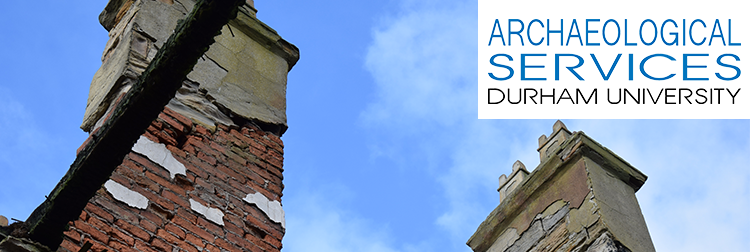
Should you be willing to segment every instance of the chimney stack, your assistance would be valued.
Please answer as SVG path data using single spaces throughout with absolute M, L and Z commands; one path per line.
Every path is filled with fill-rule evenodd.
M 501 175 L 499 189 L 501 202 L 478 228 L 466 244 L 475 252 L 579 251 L 596 252 L 650 252 L 655 250 L 635 194 L 644 183 L 647 177 L 614 153 L 580 132 L 570 132 L 562 122 L 557 121 L 549 138 L 543 135 L 539 138 L 540 165 L 529 174 L 521 162 L 516 161 L 513 166 L 513 173 L 508 177 Z
M 186 251 L 193 252 L 246 251 L 280 251 L 285 230 L 285 218 L 282 203 L 283 142 L 280 138 L 287 128 L 286 107 L 286 93 L 287 75 L 299 58 L 298 48 L 283 39 L 271 28 L 257 19 L 253 0 L 246 0 L 244 5 L 238 8 L 237 17 L 229 22 L 186 77 L 176 95 L 143 133 L 103 186 L 91 197 L 76 221 L 71 221 L 58 249 L 50 246 L 52 250 L 75 252 L 90 246 L 90 251 Z M 103 64 L 93 78 L 83 122 L 81 128 L 90 133 L 89 140 L 98 136 L 97 131 L 118 113 L 118 106 L 140 76 L 149 70 L 158 51 L 174 41 L 168 39 L 180 21 L 193 10 L 196 0 L 110 0 L 100 16 L 100 22 L 110 34 L 102 58 Z

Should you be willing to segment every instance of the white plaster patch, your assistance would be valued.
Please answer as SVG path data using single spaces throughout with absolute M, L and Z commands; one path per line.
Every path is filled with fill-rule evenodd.
M 114 198 L 127 204 L 132 207 L 143 209 L 146 209 L 148 205 L 148 199 L 140 193 L 133 191 L 122 185 L 112 180 L 108 180 L 104 185 L 107 191 L 111 193 Z
M 169 171 L 173 180 L 176 174 L 181 174 L 186 175 L 186 169 L 184 165 L 175 159 L 171 152 L 166 147 L 166 145 L 160 143 L 156 143 L 147 138 L 141 135 L 140 137 L 133 147 L 132 150 L 135 152 L 145 155 L 149 159 L 154 162 L 160 165 Z
M 249 203 L 254 204 L 259 208 L 273 221 L 281 224 L 284 229 L 285 227 L 285 213 L 282 207 L 280 202 L 275 200 L 271 201 L 262 194 L 258 192 L 252 194 L 248 194 L 243 200 Z
M 268 205 L 269 210 L 268 214 L 270 218 L 274 221 L 278 223 L 281 223 L 282 227 L 285 228 L 285 213 L 282 207 L 280 202 L 275 200 L 269 202 Z
M 189 199 L 191 207 L 193 210 L 201 214 L 207 218 L 209 220 L 217 224 L 224 226 L 223 217 L 224 215 L 222 211 L 216 208 L 213 208 L 207 207 L 203 205 L 199 202 L 192 199 Z

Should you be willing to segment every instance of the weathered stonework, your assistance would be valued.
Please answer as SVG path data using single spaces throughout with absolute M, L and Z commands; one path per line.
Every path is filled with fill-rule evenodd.
M 286 130 L 286 75 L 300 56 L 297 48 L 285 41 L 272 29 L 255 18 L 255 9 L 250 5 L 245 5 L 236 18 L 226 25 L 205 54 L 189 74 L 183 88 L 168 106 L 213 130 L 218 123 L 232 125 L 231 116 L 253 121 L 282 133 Z M 88 132 L 96 130 L 106 118 L 114 103 L 138 78 L 170 35 L 177 22 L 191 10 L 194 2 L 190 0 L 162 1 L 138 0 L 112 0 L 100 17 L 101 22 L 111 33 L 102 58 L 103 63 L 92 81 L 84 119 L 81 128 Z
M 540 157 L 541 163 L 520 185 L 505 196 L 501 203 L 486 219 L 467 243 L 476 252 L 582 251 L 593 252 L 618 251 L 655 251 L 634 193 L 645 183 L 646 176 L 610 151 L 592 140 L 581 132 L 571 132 L 566 129 L 565 125 L 558 121 L 553 128 L 553 133 L 549 139 L 543 135 L 540 139 Z M 501 189 L 503 180 L 501 176 Z
M 280 138 L 286 128 L 286 75 L 300 56 L 297 48 L 285 41 L 273 30 L 255 18 L 255 10 L 251 0 L 240 8 L 236 18 L 232 20 L 214 37 L 215 41 L 189 73 L 185 71 L 182 86 L 140 137 L 103 186 L 94 194 L 76 220 L 69 222 L 58 251 L 78 251 L 90 243 L 92 251 L 280 251 L 285 230 L 284 210 L 281 201 L 283 187 L 283 143 Z M 100 16 L 101 23 L 111 34 L 102 58 L 103 64 L 93 79 L 82 128 L 91 133 L 88 141 L 97 137 L 101 128 L 106 128 L 122 99 L 160 57 L 162 48 L 170 45 L 173 29 L 195 4 L 192 0 L 111 0 Z
M 516 161 L 513 165 L 513 171 L 509 177 L 510 178 L 506 178 L 505 174 L 501 175 L 499 178 L 500 187 L 498 189 L 500 196 L 500 203 L 521 184 L 528 175 L 530 173 L 526 169 L 524 164 L 520 161 Z
M 77 218 L 88 202 L 109 178 L 115 169 L 122 161 L 138 138 L 163 109 L 181 85 L 183 80 L 214 41 L 214 37 L 229 21 L 237 16 L 238 8 L 244 4 L 243 0 L 206 1 L 199 0 L 188 16 L 175 27 L 174 32 L 155 55 L 154 59 L 126 94 L 118 97 L 106 116 L 101 127 L 93 131 L 79 150 L 70 168 L 42 203 L 32 213 L 26 221 L 12 224 L 6 229 L 0 227 L 0 233 L 17 237 L 26 237 L 52 249 L 56 250 L 62 240 L 60 233 L 68 229 L 69 222 Z

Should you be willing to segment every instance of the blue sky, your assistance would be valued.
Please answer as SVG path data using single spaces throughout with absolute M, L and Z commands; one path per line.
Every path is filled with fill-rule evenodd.
M 288 76 L 288 106 L 289 130 L 282 138 L 285 142 L 285 188 L 282 200 L 288 222 L 283 251 L 471 251 L 464 243 L 498 203 L 497 176 L 510 172 L 513 161 L 522 160 L 530 170 L 538 164 L 537 137 L 550 133 L 553 120 L 477 120 L 476 33 L 477 2 L 466 0 L 443 1 L 389 0 L 384 1 L 256 1 L 259 18 L 301 49 L 301 59 Z M 100 1 L 19 1 L 6 3 L 0 11 L 0 170 L 0 214 L 22 220 L 44 199 L 69 167 L 86 135 L 79 129 L 91 80 L 99 65 L 107 34 L 96 19 L 106 2 Z M 563 120 L 570 130 L 581 130 L 615 152 L 650 177 L 637 196 L 657 251 L 741 251 L 750 246 L 750 167 L 750 120 Z

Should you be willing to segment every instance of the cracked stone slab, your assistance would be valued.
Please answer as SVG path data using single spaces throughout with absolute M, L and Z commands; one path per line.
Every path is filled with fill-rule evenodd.
M 201 203 L 192 199 L 189 199 L 191 209 L 199 213 L 204 216 L 209 220 L 219 225 L 224 226 L 223 218 L 224 214 L 222 211 L 216 208 L 213 208 L 202 205 Z
M 257 192 L 253 194 L 248 194 L 243 200 L 249 203 L 254 204 L 260 209 L 273 221 L 277 223 L 280 223 L 283 228 L 285 228 L 285 213 L 282 207 L 280 202 L 275 200 L 271 201 L 262 194 Z
M 569 214 L 569 209 L 567 205 L 564 201 L 559 201 L 552 205 L 555 205 L 553 209 L 558 207 L 558 210 L 553 214 L 545 216 L 542 219 L 542 226 L 545 231 L 548 232 L 562 219 Z M 563 206 L 559 207 L 556 205 L 559 205 L 562 204 L 562 205 Z
M 170 172 L 171 179 L 174 179 L 175 175 L 178 174 L 186 175 L 186 167 L 181 163 L 175 159 L 170 150 L 168 150 L 164 144 L 154 142 L 144 136 L 140 136 L 140 137 L 133 147 L 132 150 L 145 156 L 150 160 L 158 164 L 163 167 Z
M 530 226 L 512 246 L 505 251 L 510 252 L 522 252 L 529 251 L 535 244 L 546 235 L 542 227 L 541 221 L 537 220 Z
M 125 203 L 132 207 L 142 209 L 146 209 L 148 205 L 148 199 L 140 193 L 133 191 L 122 185 L 112 180 L 108 180 L 104 185 L 105 188 L 115 199 Z
M 502 235 L 500 235 L 488 250 L 487 252 L 502 252 L 512 245 L 515 241 L 519 239 L 519 236 L 516 229 L 514 228 L 510 228 L 506 230 L 505 230 Z

